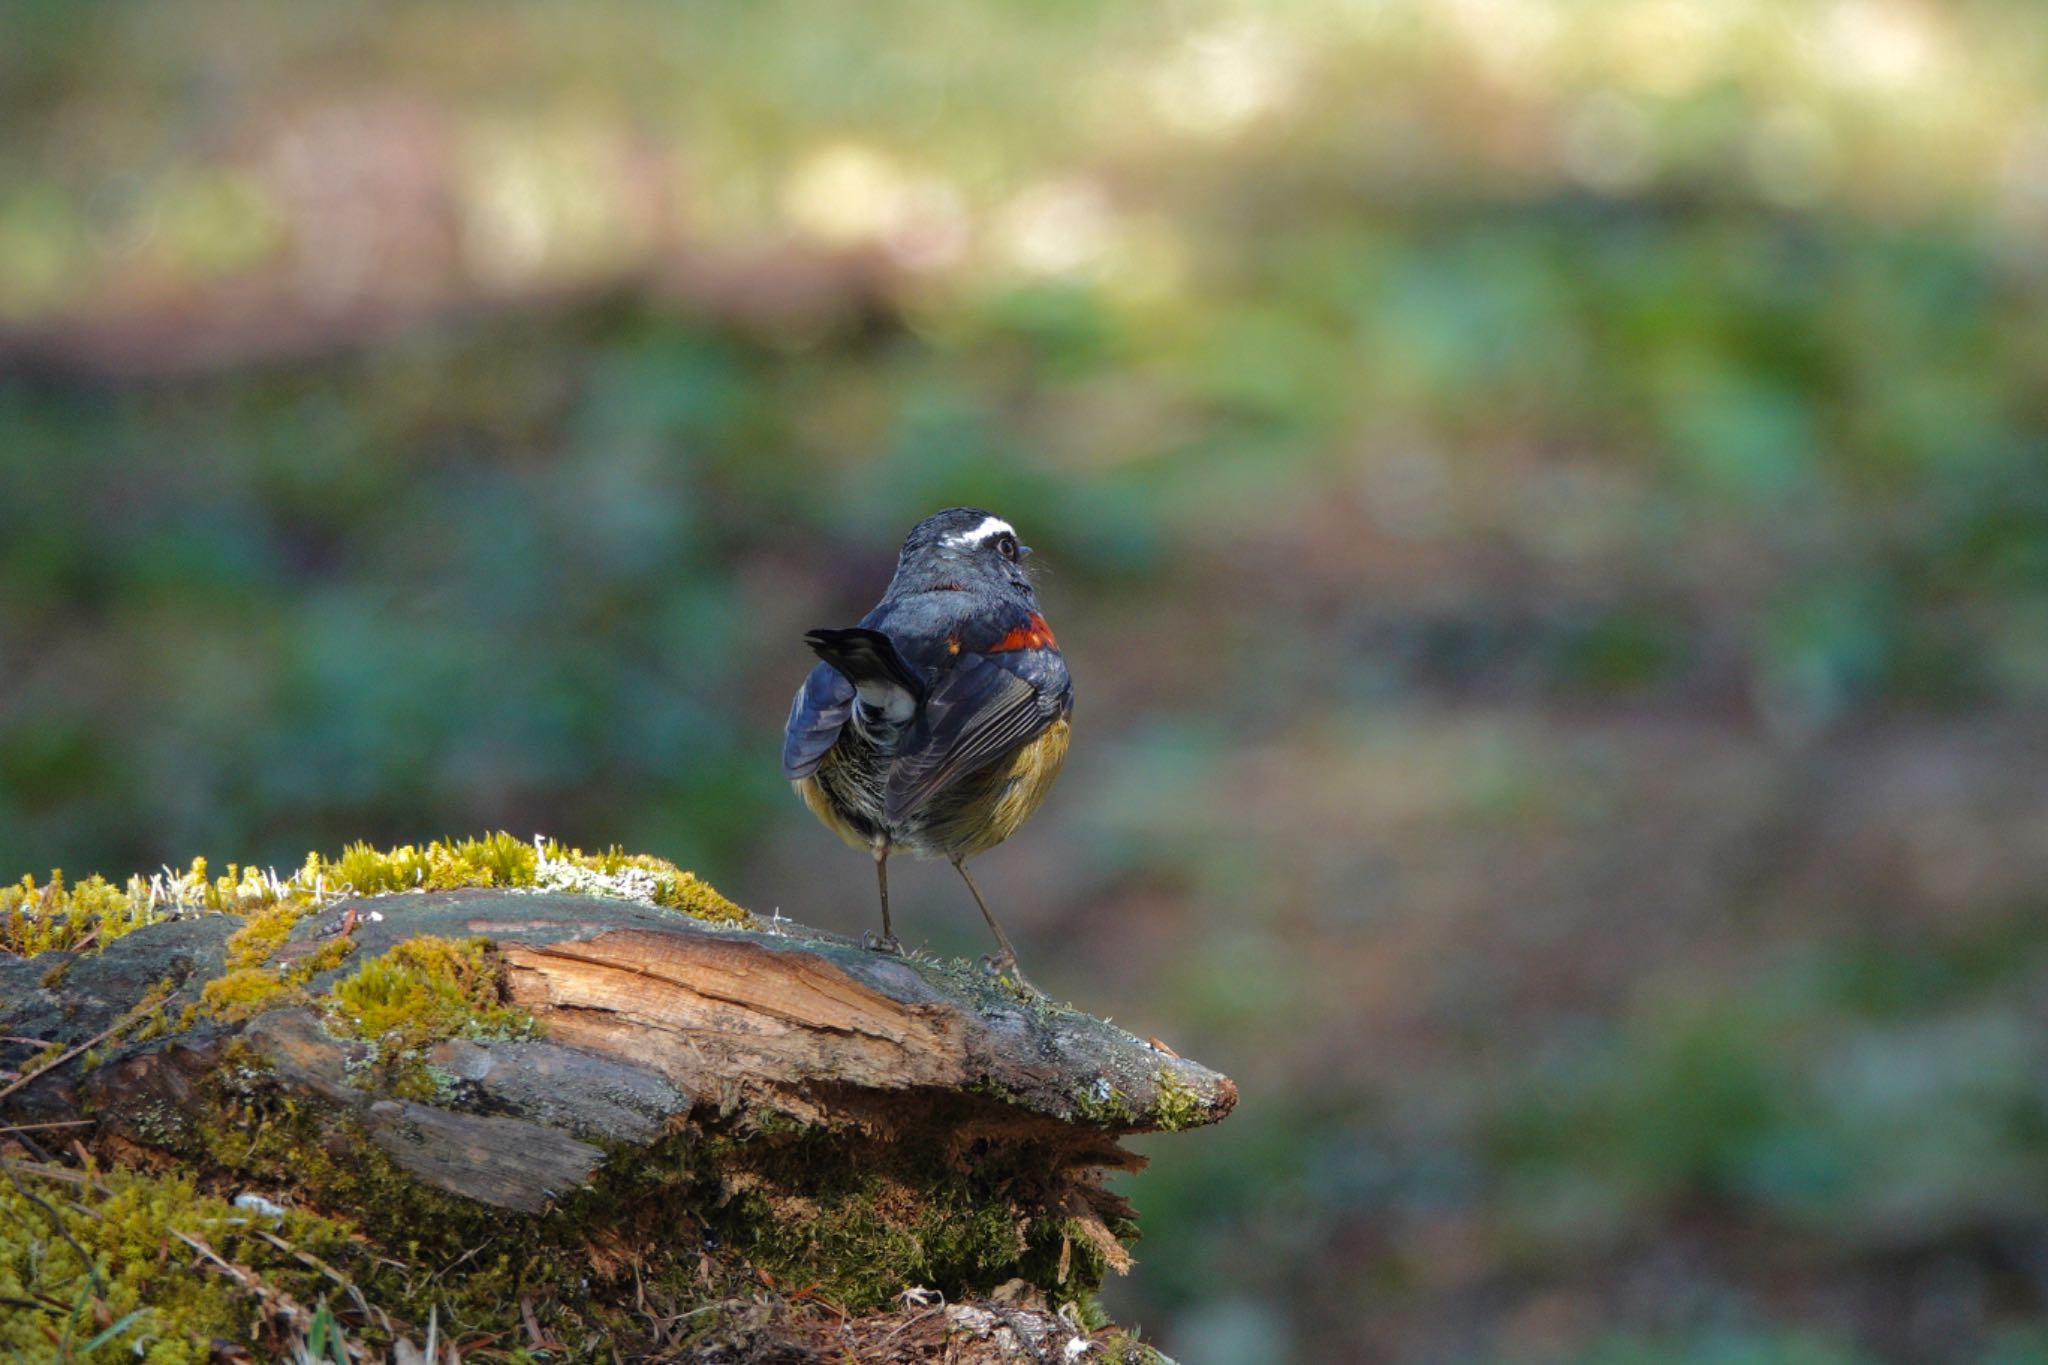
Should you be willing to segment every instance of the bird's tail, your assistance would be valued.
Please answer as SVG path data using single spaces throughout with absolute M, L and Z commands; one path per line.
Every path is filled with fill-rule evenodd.
M 811 630 L 804 639 L 819 658 L 853 683 L 863 709 L 894 724 L 909 720 L 926 696 L 926 685 L 915 669 L 910 666 L 885 633 L 865 628 Z

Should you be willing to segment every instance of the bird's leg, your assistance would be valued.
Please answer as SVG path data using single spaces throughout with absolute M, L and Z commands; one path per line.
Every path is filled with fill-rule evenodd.
M 1029 986 L 1018 965 L 1017 955 L 1004 932 L 987 905 L 985 900 L 961 859 L 954 859 L 953 864 L 967 885 L 985 919 L 1000 945 L 1000 953 L 985 961 L 994 972 L 1011 974 L 1019 981 Z
M 890 849 L 887 840 L 881 840 L 872 845 L 877 873 L 882 922 L 882 934 L 878 940 L 872 935 L 864 936 L 863 946 L 873 950 L 893 954 L 901 954 L 902 950 L 900 943 L 893 934 L 890 914 L 886 864 Z

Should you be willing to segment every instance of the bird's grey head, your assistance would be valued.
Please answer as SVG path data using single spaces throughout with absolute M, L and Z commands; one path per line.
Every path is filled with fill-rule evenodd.
M 892 591 L 928 591 L 952 586 L 1022 592 L 1028 599 L 1033 589 L 1023 561 L 1031 552 L 1008 521 L 982 508 L 953 507 L 931 515 L 915 526 L 903 543 Z

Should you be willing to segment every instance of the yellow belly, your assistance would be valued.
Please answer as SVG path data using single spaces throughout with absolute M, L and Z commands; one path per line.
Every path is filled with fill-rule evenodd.
M 870 832 L 850 818 L 840 799 L 836 799 L 833 787 L 827 781 L 837 775 L 832 771 L 841 758 L 836 749 L 828 752 L 813 774 L 794 780 L 792 784 L 803 803 L 825 826 L 850 846 L 865 850 L 871 848 L 875 841 Z
M 1070 720 L 1062 716 L 1031 742 L 936 794 L 910 821 L 909 827 L 892 835 L 893 846 L 913 854 L 961 859 L 984 851 L 1006 840 L 1042 804 L 1063 764 L 1070 740 Z M 818 773 L 792 782 L 800 798 L 818 819 L 850 846 L 867 850 L 873 844 L 869 833 L 849 818 L 827 783 L 836 754 L 828 754 Z
M 933 798 L 922 829 L 915 835 L 915 847 L 958 860 L 984 851 L 1009 838 L 1043 802 L 1067 755 L 1071 726 L 1068 717 L 1060 717 L 1039 736 L 987 768 L 970 775 Z

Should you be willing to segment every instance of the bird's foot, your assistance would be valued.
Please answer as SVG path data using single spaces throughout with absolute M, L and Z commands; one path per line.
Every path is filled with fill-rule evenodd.
M 1033 996 L 1043 997 L 1044 993 L 1023 975 L 1014 955 L 1009 953 L 998 953 L 985 956 L 981 959 L 981 965 L 987 974 L 1016 985 Z
M 863 933 L 862 944 L 864 949 L 893 956 L 903 956 L 905 951 L 899 940 L 893 934 L 884 936 L 869 933 Z

